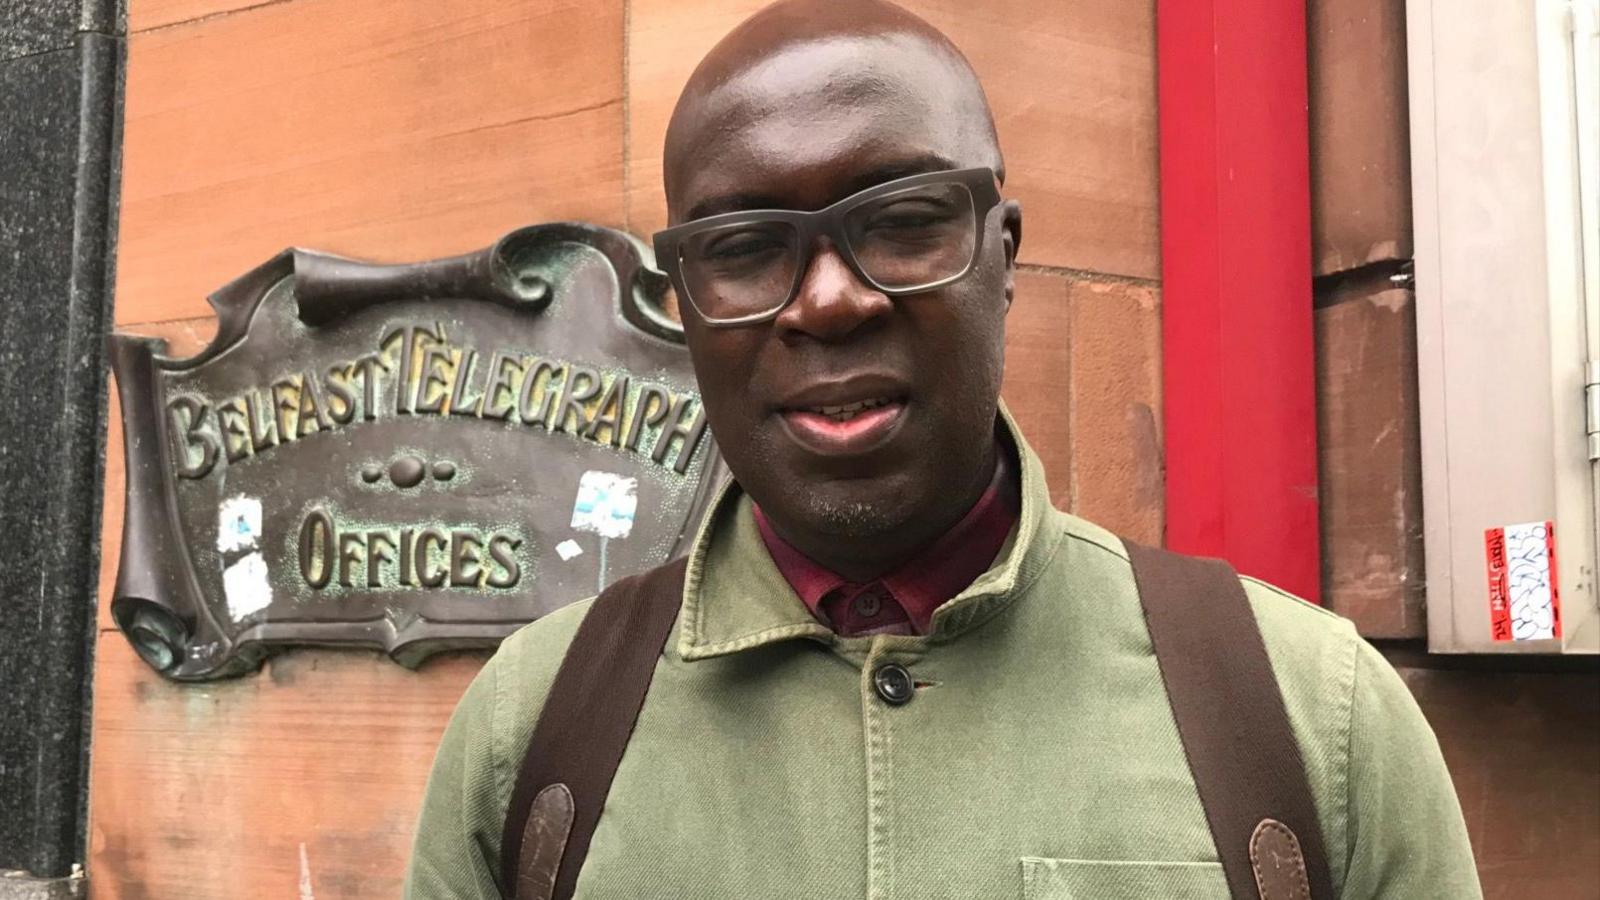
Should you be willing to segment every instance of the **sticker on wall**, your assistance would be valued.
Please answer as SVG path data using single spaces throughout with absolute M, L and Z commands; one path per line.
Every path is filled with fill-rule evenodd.
M 255 549 L 262 529 L 262 506 L 259 498 L 242 495 L 237 495 L 223 502 L 219 507 L 218 520 L 218 534 L 216 544 L 218 551 L 225 553 Z
M 262 505 L 259 498 L 240 494 L 225 500 L 218 508 L 217 550 L 224 556 L 223 587 L 229 615 L 236 623 L 270 606 L 272 599 L 268 570 L 263 556 L 257 549 L 262 533 Z
M 1557 640 L 1562 637 L 1553 522 L 1545 521 L 1487 529 L 1485 533 L 1491 633 L 1494 641 Z
M 637 509 L 637 479 L 591 469 L 581 476 L 570 523 L 571 528 L 597 534 L 606 539 L 625 539 L 632 529 Z
M 224 569 L 223 576 L 224 592 L 230 616 L 236 623 L 271 606 L 272 593 L 269 581 L 269 574 L 263 555 L 259 552 L 250 552 Z

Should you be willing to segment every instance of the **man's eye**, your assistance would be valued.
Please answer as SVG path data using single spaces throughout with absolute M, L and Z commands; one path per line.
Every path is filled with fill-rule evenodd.
M 865 222 L 865 230 L 872 232 L 914 232 L 941 228 L 949 224 L 955 217 L 955 211 L 947 205 L 927 202 L 896 204 L 874 212 Z
M 703 249 L 702 256 L 709 260 L 735 261 L 753 258 L 783 249 L 783 242 L 773 235 L 762 232 L 741 232 L 716 238 Z

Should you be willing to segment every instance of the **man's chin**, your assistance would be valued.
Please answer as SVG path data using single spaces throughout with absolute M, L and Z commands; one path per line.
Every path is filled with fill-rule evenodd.
M 904 494 L 866 490 L 858 483 L 853 490 L 836 491 L 825 489 L 809 491 L 792 499 L 789 507 L 813 533 L 853 539 L 871 538 L 895 532 L 905 524 Z

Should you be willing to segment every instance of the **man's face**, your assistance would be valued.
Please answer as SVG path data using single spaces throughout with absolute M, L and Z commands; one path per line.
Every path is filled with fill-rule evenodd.
M 688 344 L 712 429 L 735 476 L 785 535 L 868 537 L 953 523 L 986 482 L 1003 364 L 1004 319 L 1010 300 L 1015 234 L 1021 218 L 1014 204 L 1001 204 L 983 221 L 982 253 L 969 276 L 942 288 L 892 299 L 861 282 L 826 239 L 819 239 L 793 301 L 773 320 L 753 325 L 711 328 L 683 303 Z M 815 210 L 885 181 L 917 173 L 991 164 L 985 141 L 939 89 L 950 78 L 945 59 L 881 42 L 842 39 L 791 47 L 735 75 L 691 103 L 676 154 L 669 154 L 669 203 L 674 224 L 741 209 Z M 869 404 L 853 414 L 820 409 Z

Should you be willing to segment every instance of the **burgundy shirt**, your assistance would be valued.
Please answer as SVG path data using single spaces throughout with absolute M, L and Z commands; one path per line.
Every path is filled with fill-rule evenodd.
M 843 637 L 878 633 L 925 634 L 935 609 L 966 588 L 993 563 L 1019 516 L 1019 493 L 1008 448 L 1000 446 L 994 479 L 970 511 L 952 528 L 901 567 L 869 583 L 853 583 L 809 558 L 778 536 L 758 506 L 753 511 L 762 539 L 778 570 L 815 617 Z

